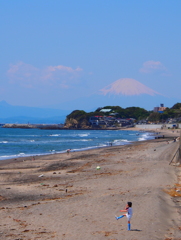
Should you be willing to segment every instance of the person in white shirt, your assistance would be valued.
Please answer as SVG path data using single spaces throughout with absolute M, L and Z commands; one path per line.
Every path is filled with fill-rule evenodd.
M 116 220 L 117 220 L 124 217 L 125 215 L 127 217 L 128 221 L 128 230 L 131 230 L 131 223 L 130 223 L 133 213 L 132 206 L 132 202 L 127 202 L 126 208 L 124 210 L 120 210 L 120 212 L 125 212 L 127 213 L 120 216 L 119 217 L 115 216 Z

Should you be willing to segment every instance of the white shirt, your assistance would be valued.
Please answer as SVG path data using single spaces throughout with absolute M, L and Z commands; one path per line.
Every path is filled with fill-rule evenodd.
M 133 213 L 132 207 L 129 207 L 127 210 L 127 215 L 126 213 L 127 217 L 132 217 Z

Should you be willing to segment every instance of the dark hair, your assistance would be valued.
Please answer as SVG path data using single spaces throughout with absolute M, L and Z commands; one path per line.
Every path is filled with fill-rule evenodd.
M 131 207 L 132 207 L 132 202 L 127 202 L 128 206 Z

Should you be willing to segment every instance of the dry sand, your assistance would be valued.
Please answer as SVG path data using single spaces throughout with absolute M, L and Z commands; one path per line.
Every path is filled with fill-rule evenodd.
M 35 157 L 35 161 L 31 157 L 0 161 L 0 211 L 1 215 L 0 226 L 0 240 L 28 240 L 41 239 L 46 240 L 50 239 L 63 240 L 100 240 L 104 239 L 109 240 L 154 240 L 158 239 L 162 240 L 181 239 L 181 195 L 181 168 L 175 164 L 169 164 L 178 146 L 179 142 L 173 142 L 173 137 L 180 134 L 176 132 L 169 131 L 170 139 L 165 137 L 169 134 L 164 132 L 165 138 L 141 142 L 130 145 L 105 148 L 92 150 L 81 152 L 72 152 L 68 154 L 59 154 Z M 132 231 L 127 231 L 127 221 L 126 217 L 117 221 L 114 216 L 120 214 L 119 210 L 124 208 L 127 202 L 132 200 L 134 213 L 131 223 Z M 96 170 L 97 165 L 101 167 L 101 170 Z

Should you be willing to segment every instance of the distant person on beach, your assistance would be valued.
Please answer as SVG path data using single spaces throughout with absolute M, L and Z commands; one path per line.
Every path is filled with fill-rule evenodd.
M 67 154 L 69 154 L 71 149 L 67 149 Z
M 120 212 L 124 212 L 126 213 L 120 216 L 119 217 L 115 216 L 116 220 L 120 220 L 119 219 L 124 217 L 125 215 L 127 217 L 128 221 L 128 231 L 132 230 L 131 229 L 131 223 L 130 223 L 133 213 L 132 206 L 132 202 L 127 202 L 126 208 L 124 210 L 120 210 Z

